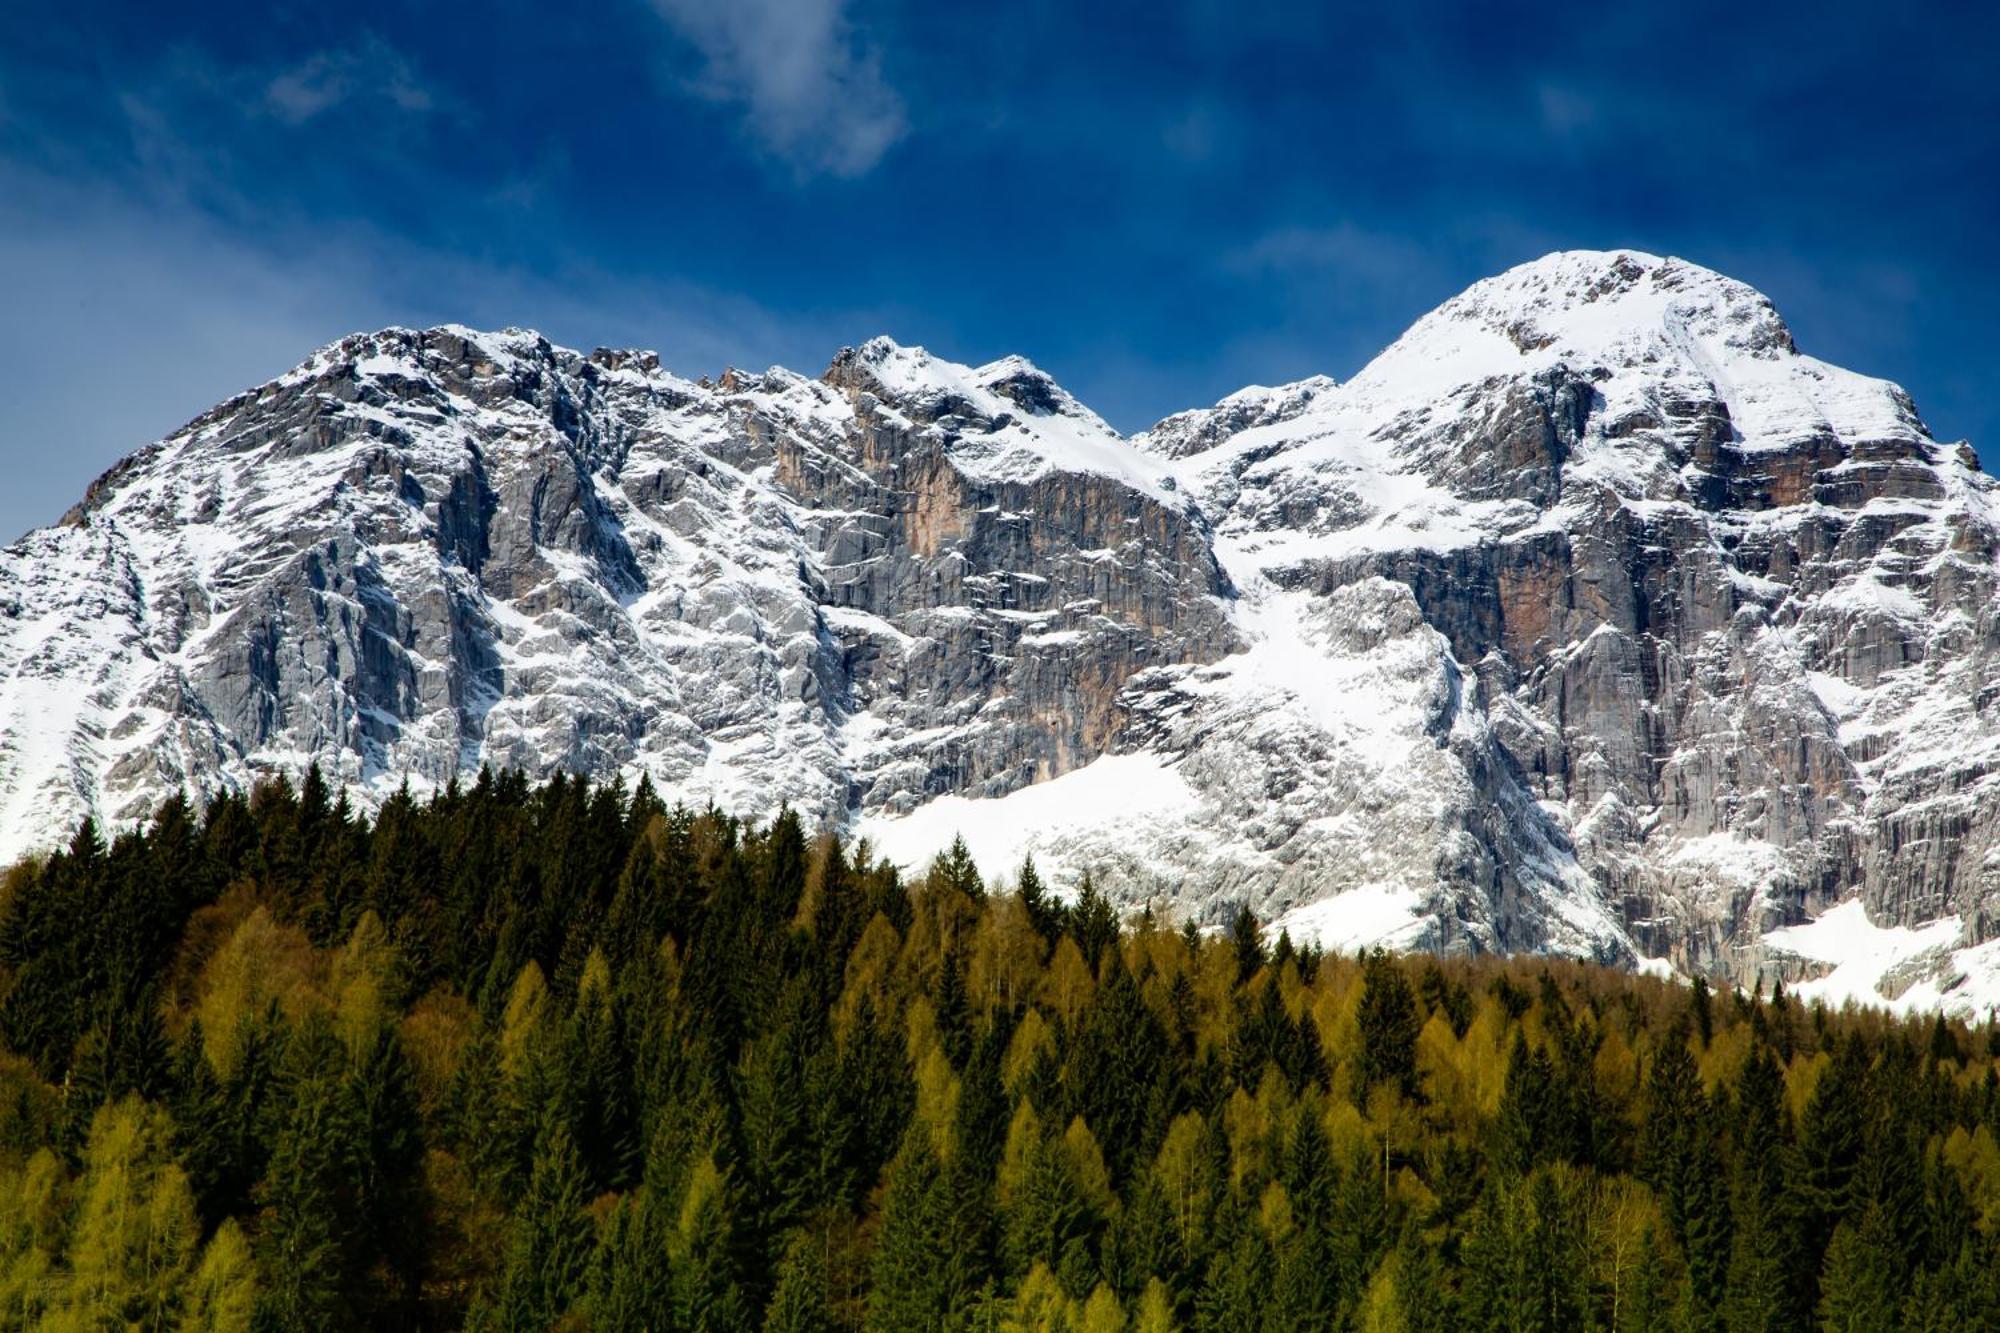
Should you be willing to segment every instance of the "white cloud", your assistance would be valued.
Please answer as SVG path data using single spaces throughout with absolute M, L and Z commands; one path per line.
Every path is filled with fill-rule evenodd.
M 406 58 L 372 35 L 351 48 L 321 51 L 269 80 L 264 89 L 263 104 L 270 113 L 287 124 L 302 125 L 330 109 L 353 100 L 383 103 L 403 112 L 420 113 L 433 109 L 433 99 Z
M 863 40 L 847 19 L 845 0 L 651 0 L 658 15 L 701 54 L 706 67 L 688 87 L 699 96 L 743 106 L 747 131 L 767 150 L 802 173 L 853 177 L 871 170 L 908 129 L 902 101 L 882 77 L 879 49 Z
M 0 363 L 8 367 L 7 391 L 0 398 L 0 544 L 55 518 L 79 498 L 90 479 L 134 448 L 165 435 L 216 402 L 285 371 L 318 347 L 356 330 L 461 321 L 478 327 L 529 326 L 569 346 L 612 345 L 656 349 L 666 364 L 690 376 L 781 361 L 807 371 L 825 363 L 842 343 L 895 322 L 895 312 L 879 310 L 773 311 L 752 300 L 691 281 L 616 273 L 577 263 L 531 272 L 431 249 L 353 225 L 260 226 L 255 239 L 168 199 L 136 196 L 105 185 L 56 181 L 0 163 L 0 284 L 15 318 L 0 321 Z

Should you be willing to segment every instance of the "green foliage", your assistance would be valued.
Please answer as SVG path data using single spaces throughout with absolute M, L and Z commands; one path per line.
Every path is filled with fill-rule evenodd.
M 593 1247 L 593 1231 L 584 1211 L 587 1198 L 583 1164 L 562 1118 L 552 1110 L 546 1111 L 535 1141 L 533 1164 L 526 1189 L 513 1214 L 496 1301 L 497 1322 L 504 1328 L 545 1328 L 554 1326 L 582 1294 Z
M 400 791 L 366 822 L 316 774 L 195 809 L 171 802 L 148 829 L 107 842 L 88 825 L 57 855 L 7 873 L 0 911 L 0 1326 L 768 1330 L 1566 1329 L 1983 1328 L 2000 1305 L 2000 1033 L 1817 1009 L 1558 962 L 1325 956 L 1239 911 L 1218 935 L 1147 912 L 1129 923 L 1089 876 L 1056 888 L 1024 862 L 1010 891 L 955 843 L 915 883 L 787 810 L 766 825 L 665 805 L 651 789 L 485 773 L 426 799 Z
M 984 1268 L 983 1221 L 969 1183 L 938 1160 L 921 1126 L 914 1126 L 892 1168 L 882 1211 L 881 1228 L 871 1267 L 872 1290 L 865 1327 L 885 1333 L 916 1333 L 953 1328 L 972 1303 Z
M 1375 1084 L 1386 1081 L 1405 1097 L 1417 1093 L 1415 1045 L 1421 1023 L 1414 995 L 1403 969 L 1378 948 L 1370 953 L 1364 962 L 1363 979 L 1364 990 L 1358 1018 L 1362 1050 L 1357 1068 L 1357 1087 L 1363 1099 Z

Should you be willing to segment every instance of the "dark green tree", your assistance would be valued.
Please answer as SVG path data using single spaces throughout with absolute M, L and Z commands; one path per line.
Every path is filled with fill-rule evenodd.
M 1413 992 L 1401 966 L 1377 947 L 1363 961 L 1363 993 L 1357 1017 L 1361 1041 L 1356 1077 L 1358 1096 L 1365 1101 L 1368 1090 L 1380 1083 L 1387 1083 L 1403 1096 L 1412 1097 L 1417 1094 L 1416 1043 L 1421 1024 Z
M 1859 1219 L 1842 1221 L 1836 1228 L 1827 1251 L 1822 1272 L 1817 1317 L 1822 1328 L 1838 1333 L 1870 1333 L 1895 1327 L 1902 1303 L 1903 1277 L 1897 1268 L 1897 1248 L 1882 1211 L 1872 1206 L 1864 1210 Z
M 969 1198 L 932 1151 L 925 1125 L 914 1125 L 890 1170 L 878 1239 L 873 1257 L 866 1327 L 884 1333 L 930 1333 L 953 1328 L 971 1305 L 985 1277 L 976 1198 Z
M 595 1240 L 585 1208 L 589 1198 L 584 1168 L 563 1118 L 552 1109 L 546 1110 L 535 1143 L 526 1191 L 514 1209 L 493 1308 L 500 1328 L 552 1328 L 584 1292 Z

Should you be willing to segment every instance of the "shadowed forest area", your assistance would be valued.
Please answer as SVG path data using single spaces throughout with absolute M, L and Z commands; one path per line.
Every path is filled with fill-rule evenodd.
M 63 852 L 9 871 L 0 890 L 0 1320 L 3 1328 L 864 1330 L 1933 1329 L 1991 1326 L 2000 1310 L 2000 1046 L 1991 1030 L 1805 1007 L 1781 993 L 1724 993 L 1558 961 L 1327 955 L 1263 937 L 1249 915 L 1207 936 L 1149 913 L 1124 922 L 1089 882 L 1055 891 L 1028 866 L 975 868 L 960 846 L 912 880 L 787 813 L 766 826 L 665 805 L 650 789 L 494 774 L 362 820 L 315 775 L 197 810 L 179 800 L 109 846 L 86 824 Z

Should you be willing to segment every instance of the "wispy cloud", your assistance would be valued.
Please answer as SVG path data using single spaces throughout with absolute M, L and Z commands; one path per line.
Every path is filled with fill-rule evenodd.
M 1402 236 L 1361 227 L 1348 220 L 1328 225 L 1287 225 L 1267 231 L 1224 255 L 1224 267 L 1242 275 L 1346 274 L 1361 279 L 1403 278 L 1413 271 L 1428 271 L 1435 262 L 1424 247 Z
M 0 154 L 31 162 L 39 156 L 56 174 L 81 181 L 118 184 L 175 204 L 199 201 L 213 209 L 245 216 L 287 201 L 279 183 L 295 178 L 289 169 L 301 160 L 325 164 L 325 176 L 369 177 L 369 188 L 379 190 L 383 175 L 433 170 L 422 155 L 449 131 L 466 131 L 474 121 L 462 103 L 425 83 L 413 61 L 379 37 L 365 31 L 347 45 L 319 50 L 301 60 L 227 63 L 197 44 L 174 46 L 107 87 L 101 105 L 109 113 L 89 134 L 66 126 L 67 116 L 44 105 L 33 126 L 35 144 L 55 144 L 66 153 Z M 339 154 L 300 154 L 301 145 L 324 140 L 330 130 L 342 136 Z
M 779 310 L 697 281 L 618 271 L 552 256 L 536 271 L 442 250 L 351 223 L 265 226 L 253 237 L 194 208 L 154 195 L 136 196 L 106 184 L 56 181 L 0 162 L 0 291 L 36 317 L 0 321 L 0 363 L 9 366 L 11 392 L 0 396 L 0 544 L 64 512 L 95 473 L 230 394 L 283 372 L 319 346 L 355 330 L 459 321 L 481 327 L 530 326 L 569 346 L 645 346 L 688 375 L 780 362 L 811 370 L 863 333 L 896 324 L 893 311 L 833 309 Z
M 866 41 L 848 19 L 845 0 L 651 0 L 659 16 L 703 57 L 704 70 L 686 86 L 698 96 L 742 106 L 747 130 L 762 147 L 804 175 L 858 176 L 867 173 L 908 130 L 903 101 L 882 77 L 880 49 Z
M 379 103 L 407 113 L 424 113 L 434 109 L 434 96 L 422 83 L 406 57 L 372 34 L 351 47 L 316 52 L 299 64 L 270 78 L 263 89 L 263 104 L 268 111 L 286 124 L 301 125 L 342 104 L 357 101 Z

